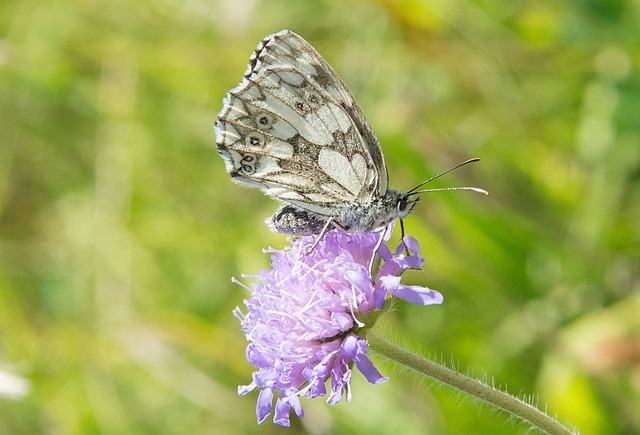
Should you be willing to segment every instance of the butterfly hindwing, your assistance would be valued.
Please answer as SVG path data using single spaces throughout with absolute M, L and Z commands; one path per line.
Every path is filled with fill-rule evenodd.
M 354 202 L 365 203 L 387 192 L 387 174 L 379 143 L 346 86 L 324 59 L 302 38 L 290 31 L 282 31 L 263 40 L 251 58 L 244 80 L 227 94 L 216 124 L 218 150 L 226 162 L 227 169 L 235 181 L 253 187 L 259 187 L 272 196 L 307 211 L 331 217 L 336 205 Z

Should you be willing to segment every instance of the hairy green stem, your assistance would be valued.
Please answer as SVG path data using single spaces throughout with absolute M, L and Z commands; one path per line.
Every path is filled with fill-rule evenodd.
M 374 351 L 396 363 L 425 375 L 433 379 L 497 407 L 508 412 L 516 417 L 526 421 L 541 430 L 551 435 L 570 435 L 575 433 L 544 412 L 525 402 L 504 392 L 498 390 L 480 381 L 461 374 L 451 369 L 408 351 L 382 338 L 373 332 L 368 331 L 367 338 L 370 348 Z

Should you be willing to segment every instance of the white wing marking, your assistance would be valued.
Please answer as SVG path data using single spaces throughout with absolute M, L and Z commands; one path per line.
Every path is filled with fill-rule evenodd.
M 364 186 L 367 180 L 367 166 L 365 161 L 361 154 L 355 154 L 352 159 L 351 165 L 356 176 L 361 186 Z
M 220 134 L 222 137 L 225 144 L 234 142 L 241 138 L 241 136 L 233 124 L 229 123 L 225 123 L 224 130 L 221 131 Z
M 316 112 L 311 112 L 304 118 L 311 130 L 313 130 L 315 134 L 318 139 L 322 138 L 321 141 L 316 139 L 315 144 L 322 145 L 330 145 L 334 142 L 334 138 L 331 131 L 319 116 Z
M 278 163 L 277 159 L 272 158 L 268 156 L 260 156 L 257 160 L 255 168 L 255 175 L 262 177 L 269 174 L 281 171 L 281 169 Z
M 342 108 L 330 102 L 328 105 L 334 117 L 338 123 L 341 131 L 346 133 L 350 127 L 351 127 L 352 123 L 349 117 Z
M 286 71 L 282 70 L 278 72 L 278 76 L 288 84 L 295 86 L 300 86 L 304 81 L 304 77 L 297 72 L 293 71 Z
M 322 194 L 316 193 L 310 193 L 306 195 L 308 199 L 316 203 L 330 203 L 334 201 L 334 199 L 333 198 Z
M 343 155 L 330 148 L 321 148 L 318 158 L 318 163 L 321 169 L 329 176 L 354 195 L 357 197 L 363 186 L 361 183 L 348 159 Z
M 261 180 L 265 188 L 269 189 L 268 194 L 273 195 L 281 190 L 278 189 L 285 189 L 290 190 L 295 186 L 297 192 L 304 196 L 304 191 L 317 191 L 315 180 L 287 172 L 272 173 L 267 180 Z M 301 188 L 297 189 L 299 185 Z
M 331 216 L 333 211 L 332 207 L 323 207 L 321 203 L 325 202 L 330 203 L 334 200 L 331 198 L 327 197 L 325 201 L 323 201 L 321 195 L 315 194 L 316 198 L 320 201 L 314 202 L 291 200 L 289 202 L 294 205 L 311 212 L 326 216 Z
M 329 107 L 325 106 L 321 106 L 316 112 L 317 116 L 321 121 L 328 129 L 332 133 L 339 131 L 341 128 L 340 122 L 338 121 Z
M 239 163 L 242 157 L 241 154 L 231 149 L 227 149 L 226 155 L 223 154 L 222 156 L 225 162 L 225 165 L 228 172 L 232 172 L 240 168 L 240 164 Z
M 304 200 L 304 197 L 298 193 L 287 188 L 280 188 L 280 192 L 275 188 L 269 190 L 275 196 L 282 200 Z
M 269 154 L 282 159 L 287 159 L 292 157 L 294 152 L 294 147 L 290 144 L 286 142 L 277 139 L 273 139 L 267 142 L 266 147 L 269 152 Z
M 297 133 L 296 129 L 290 124 L 283 120 L 277 118 L 276 121 L 272 125 L 272 129 L 270 132 L 271 135 L 280 139 L 285 140 L 289 139 L 295 136 Z

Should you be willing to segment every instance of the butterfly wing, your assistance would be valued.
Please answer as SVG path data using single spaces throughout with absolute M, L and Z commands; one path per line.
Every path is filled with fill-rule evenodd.
M 355 202 L 366 203 L 387 193 L 387 172 L 379 142 L 347 87 L 332 68 L 310 44 L 293 32 L 284 30 L 264 39 L 252 56 L 242 82 L 225 96 L 216 124 L 217 147 L 233 180 L 244 185 L 261 188 L 266 194 L 310 212 L 332 217 L 337 206 Z

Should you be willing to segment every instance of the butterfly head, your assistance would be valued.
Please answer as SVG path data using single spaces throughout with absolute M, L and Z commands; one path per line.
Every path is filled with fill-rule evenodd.
M 401 193 L 398 198 L 396 204 L 396 212 L 399 219 L 404 219 L 412 210 L 414 206 L 420 199 L 419 197 L 410 198 L 410 193 Z
M 419 197 L 410 198 L 409 193 L 392 190 L 388 190 L 385 196 L 376 204 L 366 209 L 365 213 L 369 219 L 367 224 L 360 228 L 366 231 L 370 231 L 384 227 L 394 220 L 406 218 L 413 208 Z

